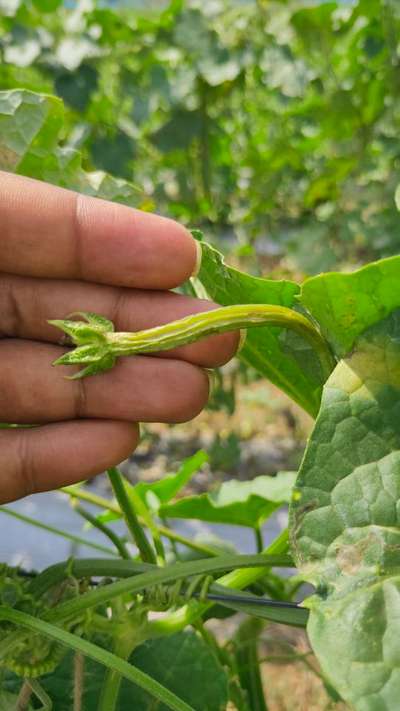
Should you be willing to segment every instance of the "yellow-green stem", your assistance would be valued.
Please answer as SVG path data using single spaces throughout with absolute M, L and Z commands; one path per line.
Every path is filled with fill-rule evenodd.
M 315 350 L 320 360 L 325 377 L 328 377 L 335 365 L 334 359 L 326 342 L 311 321 L 301 314 L 289 308 L 266 304 L 238 304 L 205 312 L 194 314 L 161 326 L 133 333 L 125 332 L 109 332 L 104 334 L 114 356 L 132 355 L 136 353 L 155 352 L 166 350 L 190 343 L 207 336 L 237 329 L 260 326 L 275 326 L 293 330 L 306 339 Z
M 142 527 L 138 520 L 136 512 L 127 494 L 122 476 L 116 467 L 111 467 L 107 472 L 115 495 L 119 504 L 127 526 L 132 535 L 137 546 L 141 557 L 143 561 L 154 564 L 157 562 L 154 550 L 147 539 Z

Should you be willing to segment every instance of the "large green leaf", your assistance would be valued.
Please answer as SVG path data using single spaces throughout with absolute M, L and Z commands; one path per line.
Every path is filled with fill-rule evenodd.
M 241 360 L 250 365 L 280 388 L 312 415 L 316 415 L 318 410 L 323 379 L 318 360 L 309 344 L 296 334 L 289 334 L 278 327 L 249 328 L 245 344 L 240 354 Z M 294 307 L 300 287 L 295 283 L 287 280 L 276 281 L 259 278 L 246 274 L 226 265 L 221 254 L 209 245 L 202 243 L 203 254 L 202 265 L 198 278 L 211 298 L 221 305 L 260 303 Z
M 353 353 L 340 362 L 324 388 L 321 410 L 304 458 L 294 492 L 291 510 L 291 538 L 294 558 L 304 577 L 316 586 L 316 594 L 309 600 L 310 614 L 308 629 L 311 642 L 324 671 L 340 694 L 359 711 L 398 711 L 400 695 L 400 376 L 400 309 L 369 329 L 356 343 Z
M 352 273 L 347 274 L 335 273 L 320 274 L 305 281 L 301 287 L 300 301 L 318 322 L 323 334 L 332 345 L 337 355 L 341 357 L 350 351 L 357 337 L 368 327 L 384 318 L 392 311 L 400 306 L 400 255 L 372 263 Z
M 198 711 L 224 711 L 228 702 L 228 677 L 210 647 L 205 644 L 197 635 L 187 632 L 182 632 L 175 635 L 154 640 L 150 640 L 136 649 L 129 661 L 142 671 L 152 675 L 156 680 L 170 688 L 178 696 L 183 699 Z M 148 709 L 149 696 L 141 693 L 142 699 L 138 696 L 139 706 L 135 705 L 135 709 L 143 707 L 143 711 Z M 167 707 L 160 705 L 157 711 L 167 711 Z
M 129 660 L 134 666 L 154 678 L 183 699 L 196 711 L 219 711 L 225 709 L 227 702 L 227 675 L 209 647 L 196 634 L 183 632 L 169 637 L 149 641 L 137 648 Z M 54 673 L 41 678 L 40 682 L 52 700 L 56 711 L 71 711 L 73 695 L 73 654 L 68 654 Z M 138 711 L 166 711 L 167 707 L 123 679 L 116 711 L 127 711 L 131 709 Z M 85 711 L 97 711 L 101 687 L 106 673 L 105 668 L 86 657 L 84 683 L 83 706 Z M 22 680 L 8 673 L 5 683 L 6 688 L 14 691 L 20 687 Z M 15 708 L 15 701 L 13 706 L 9 706 L 10 711 Z M 3 710 L 8 711 L 8 706 Z
M 260 476 L 248 482 L 241 482 L 234 480 L 223 483 L 217 491 L 183 498 L 174 503 L 161 506 L 160 514 L 167 517 L 176 518 L 195 519 L 219 523 L 223 523 L 253 527 L 257 527 L 271 515 L 279 506 L 290 500 L 292 488 L 296 477 L 295 472 L 280 472 L 276 477 L 266 476 Z
M 136 187 L 125 180 L 113 177 L 102 171 L 85 172 L 82 167 L 82 156 L 76 149 L 60 146 L 64 121 L 64 109 L 61 100 L 53 96 L 18 90 L 0 92 L 0 169 L 11 171 L 95 196 L 137 206 L 141 201 L 140 192 Z

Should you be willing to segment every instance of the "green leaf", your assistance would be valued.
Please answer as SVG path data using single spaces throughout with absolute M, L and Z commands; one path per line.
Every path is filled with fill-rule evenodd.
M 392 311 L 400 306 L 400 255 L 372 263 L 352 273 L 347 274 L 333 273 L 322 274 L 304 281 L 301 290 L 300 301 L 317 321 L 323 334 L 330 343 L 338 356 L 343 356 L 350 351 L 356 339 L 365 329 L 389 315 Z
M 280 388 L 312 415 L 316 415 L 318 410 L 323 379 L 318 361 L 311 347 L 297 334 L 288 334 L 282 329 L 275 327 L 248 329 L 245 345 L 240 353 L 240 359 L 250 365 Z M 222 305 L 254 303 L 262 303 L 285 306 L 290 308 L 294 307 L 300 288 L 293 282 L 285 280 L 274 281 L 251 276 L 225 265 L 222 255 L 212 247 L 202 242 L 203 255 L 201 268 L 198 278 L 206 290 L 209 297 Z
M 82 346 L 86 344 L 103 344 L 107 342 L 102 329 L 94 327 L 87 323 L 69 320 L 56 320 L 49 320 L 50 325 L 52 325 L 60 329 L 70 337 L 71 341 L 75 344 Z
M 95 196 L 137 206 L 141 204 L 140 191 L 134 185 L 122 179 L 113 177 L 101 171 L 85 172 L 82 167 L 82 157 L 79 152 L 69 147 L 61 147 L 65 117 L 62 101 L 56 97 L 20 89 L 9 91 L 0 91 L 0 169 L 11 171 Z
M 20 90 L 0 92 L 0 168 L 6 170 L 16 170 L 25 156 L 31 152 L 43 154 L 54 146 L 63 121 L 63 110 L 62 103 L 57 97 Z
M 90 642 L 47 622 L 22 612 L 0 605 L 0 619 L 15 623 L 18 627 L 21 626 L 41 633 L 67 646 L 104 665 L 145 690 L 154 698 L 165 703 L 166 708 L 175 711 L 194 711 L 193 707 L 186 703 L 147 674 L 110 652 Z
M 96 344 L 94 345 L 85 345 L 78 347 L 73 350 L 68 351 L 58 358 L 53 364 L 59 365 L 101 362 L 104 357 L 108 355 L 108 348 Z
M 257 527 L 285 502 L 290 501 L 291 492 L 296 476 L 295 472 L 280 472 L 276 477 L 266 476 L 260 476 L 249 482 L 240 482 L 233 480 L 225 483 L 215 492 L 207 493 L 196 496 L 188 496 L 174 503 L 161 506 L 160 514 L 167 517 L 193 519 L 252 527 Z
M 137 647 L 129 661 L 138 669 L 155 679 L 169 690 L 182 698 L 196 711 L 216 711 L 225 709 L 227 702 L 227 691 L 228 681 L 226 673 L 211 650 L 197 635 L 187 632 L 183 632 L 167 637 L 149 641 Z M 73 695 L 73 656 L 69 653 L 54 673 L 41 678 L 41 684 L 51 698 L 57 711 L 71 711 Z M 168 708 L 165 704 L 154 702 L 147 693 L 123 680 L 121 686 L 116 711 L 125 711 L 132 708 L 136 711 L 147 711 L 151 708 L 164 711 Z M 85 679 L 83 701 L 83 711 L 97 711 L 100 692 L 105 674 L 104 667 L 86 657 L 85 662 Z M 21 684 L 21 680 L 8 674 L 5 684 L 6 688 L 15 691 Z M 14 705 L 9 707 L 10 711 L 15 711 L 15 700 Z
M 305 578 L 316 586 L 316 594 L 309 600 L 310 614 L 308 629 L 311 643 L 328 678 L 344 699 L 358 711 L 397 710 L 400 690 L 400 507 L 400 309 L 369 329 L 356 342 L 353 353 L 340 362 L 325 386 L 320 413 L 308 446 L 294 491 L 290 517 L 292 549 L 295 560 Z
M 149 493 L 153 502 L 158 501 L 159 503 L 166 504 L 188 483 L 193 476 L 208 459 L 208 455 L 202 449 L 195 454 L 184 461 L 176 474 L 167 474 L 161 479 L 152 483 L 140 482 L 136 484 L 134 488 L 145 504 L 149 505 Z
M 83 317 L 86 321 L 91 326 L 100 333 L 114 332 L 114 326 L 113 322 L 103 316 L 96 313 L 90 312 L 85 312 L 80 311 L 71 313 L 68 317 L 75 316 L 79 316 Z
M 228 702 L 228 678 L 226 673 L 210 647 L 195 634 L 188 632 L 182 632 L 175 635 L 149 641 L 137 648 L 130 659 L 131 663 L 140 670 L 150 675 L 192 706 L 197 711 L 224 711 Z M 135 709 L 146 711 L 149 707 L 149 696 L 140 692 L 135 700 Z M 161 704 L 157 711 L 166 711 L 166 707 Z

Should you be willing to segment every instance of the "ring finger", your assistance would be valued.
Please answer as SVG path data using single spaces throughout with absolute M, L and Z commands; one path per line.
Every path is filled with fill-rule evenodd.
M 201 368 L 185 361 L 166 358 L 161 360 L 151 357 L 139 356 L 120 359 L 112 371 L 97 376 L 75 381 L 68 380 L 62 376 L 71 375 L 72 369 L 60 366 L 55 368 L 50 364 L 65 351 L 60 347 L 42 343 L 10 339 L 4 339 L 0 344 L 0 409 L 2 422 L 27 423 L 40 423 L 89 418 L 147 422 L 152 421 L 173 423 L 189 420 L 196 416 L 207 403 L 209 387 L 208 375 Z

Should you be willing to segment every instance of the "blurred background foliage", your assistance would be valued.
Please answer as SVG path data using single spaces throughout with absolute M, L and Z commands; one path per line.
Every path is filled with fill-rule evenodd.
M 169 2 L 63 2 L 59 0 L 0 0 L 0 89 L 24 88 L 58 94 L 68 107 L 64 144 L 82 150 L 86 168 L 101 168 L 115 176 L 133 181 L 146 194 L 141 205 L 203 229 L 239 257 L 246 257 L 258 271 L 281 262 L 303 273 L 356 266 L 369 260 L 398 252 L 400 220 L 394 198 L 400 166 L 400 5 L 394 0 L 362 0 L 327 2 L 315 0 L 173 0 Z

